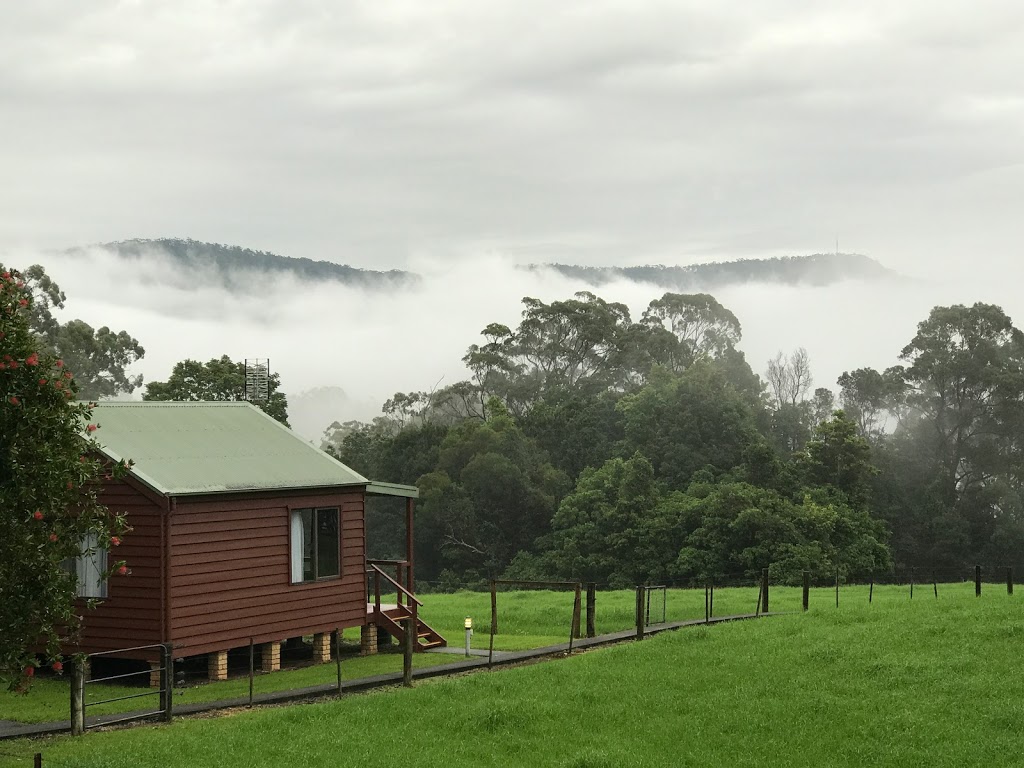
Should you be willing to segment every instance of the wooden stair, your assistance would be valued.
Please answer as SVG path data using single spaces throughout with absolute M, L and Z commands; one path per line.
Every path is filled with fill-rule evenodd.
M 399 644 L 403 644 L 405 639 L 404 620 L 412 617 L 412 611 L 406 606 L 400 605 L 382 609 L 379 614 L 374 611 L 374 624 L 398 640 Z M 447 647 L 447 641 L 433 628 L 416 615 L 416 622 L 417 636 L 414 650 L 419 652 L 434 648 Z

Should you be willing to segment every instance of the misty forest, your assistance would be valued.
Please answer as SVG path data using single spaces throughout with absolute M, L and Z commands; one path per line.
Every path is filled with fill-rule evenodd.
M 420 589 L 450 590 L 494 578 L 587 580 L 619 587 L 643 582 L 698 583 L 707 577 L 752 576 L 771 563 L 775 580 L 794 581 L 807 569 L 818 579 L 879 577 L 912 567 L 949 573 L 971 564 L 1021 566 L 1024 547 L 1024 337 L 998 305 L 936 306 L 902 349 L 891 350 L 902 363 L 883 371 L 860 367 L 854 358 L 837 382 L 816 382 L 811 358 L 804 349 L 782 350 L 770 361 L 749 361 L 740 350 L 742 326 L 734 311 L 706 293 L 669 292 L 652 299 L 640 317 L 590 291 L 547 303 L 527 296 L 516 328 L 492 322 L 475 341 L 467 329 L 466 380 L 438 389 L 395 393 L 371 423 L 337 420 L 324 433 L 323 448 L 368 478 L 419 486 L 416 537 Z M 24 271 L 36 295 L 32 321 L 35 334 L 74 370 L 84 399 L 141 391 L 144 400 L 240 400 L 244 395 L 244 365 L 230 357 L 177 363 L 167 380 L 143 383 L 125 371 L 146 352 L 129 333 L 53 317 L 66 297 L 40 266 Z M 381 499 L 367 511 L 369 557 L 398 557 L 405 550 L 400 511 Z M 287 425 L 287 400 L 274 373 L 263 410 Z M 588 278 L 600 292 L 600 274 Z

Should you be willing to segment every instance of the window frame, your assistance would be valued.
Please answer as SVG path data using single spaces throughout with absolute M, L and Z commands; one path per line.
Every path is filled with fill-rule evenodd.
M 288 506 L 289 552 L 289 583 L 294 586 L 309 585 L 341 579 L 344 575 L 342 517 L 340 506 Z M 319 544 L 317 534 L 319 512 L 334 512 L 337 520 L 337 574 L 333 574 L 321 576 L 317 575 L 310 579 L 303 578 L 295 579 L 297 566 L 302 576 L 304 555 L 301 551 L 302 541 L 296 539 L 296 517 L 301 521 L 301 514 L 308 511 L 312 512 L 311 537 L 313 548 L 313 567 L 315 573 L 319 571 Z M 296 562 L 296 547 L 300 548 Z M 300 521 L 299 526 L 301 535 L 302 525 Z

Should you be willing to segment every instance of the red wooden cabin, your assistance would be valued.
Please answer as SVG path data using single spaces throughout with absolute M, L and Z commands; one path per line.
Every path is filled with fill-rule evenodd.
M 227 650 L 259 643 L 264 670 L 278 668 L 282 640 L 314 635 L 314 655 L 322 660 L 330 657 L 329 634 L 338 628 L 363 627 L 364 651 L 375 650 L 376 626 L 401 636 L 400 619 L 408 615 L 414 585 L 412 531 L 415 487 L 369 481 L 246 402 L 113 402 L 97 405 L 92 420 L 101 427 L 95 434 L 105 456 L 135 461 L 128 478 L 106 483 L 100 499 L 115 513 L 126 513 L 131 530 L 112 553 L 97 549 L 78 560 L 80 595 L 101 598 L 96 609 L 85 611 L 80 650 L 94 652 L 171 642 L 176 656 L 208 655 L 210 679 L 227 677 Z M 402 497 L 406 500 L 407 550 L 404 561 L 367 562 L 363 502 L 371 495 Z M 397 605 L 385 606 L 378 612 L 367 600 L 367 576 L 398 596 Z M 103 581 L 93 577 L 109 558 L 125 559 L 130 573 Z M 420 621 L 420 646 L 443 645 L 444 639 Z M 384 570 L 395 566 L 398 585 Z M 133 656 L 153 661 L 152 653 L 139 652 Z

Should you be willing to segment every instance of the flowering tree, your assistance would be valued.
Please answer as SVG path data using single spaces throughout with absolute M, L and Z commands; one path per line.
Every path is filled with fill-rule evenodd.
M 65 564 L 81 554 L 82 541 L 91 540 L 103 547 L 117 546 L 127 527 L 123 517 L 111 514 L 98 502 L 97 495 L 102 479 L 122 476 L 129 464 L 112 464 L 101 459 L 92 436 L 99 425 L 90 423 L 90 405 L 76 402 L 77 385 L 73 375 L 58 358 L 40 350 L 37 338 L 29 331 L 33 297 L 17 271 L 1 271 L 0 276 L 0 628 L 0 679 L 13 688 L 25 688 L 41 658 L 59 672 L 61 642 L 73 638 L 79 626 L 75 576 Z M 104 577 L 128 573 L 124 561 L 113 561 Z

